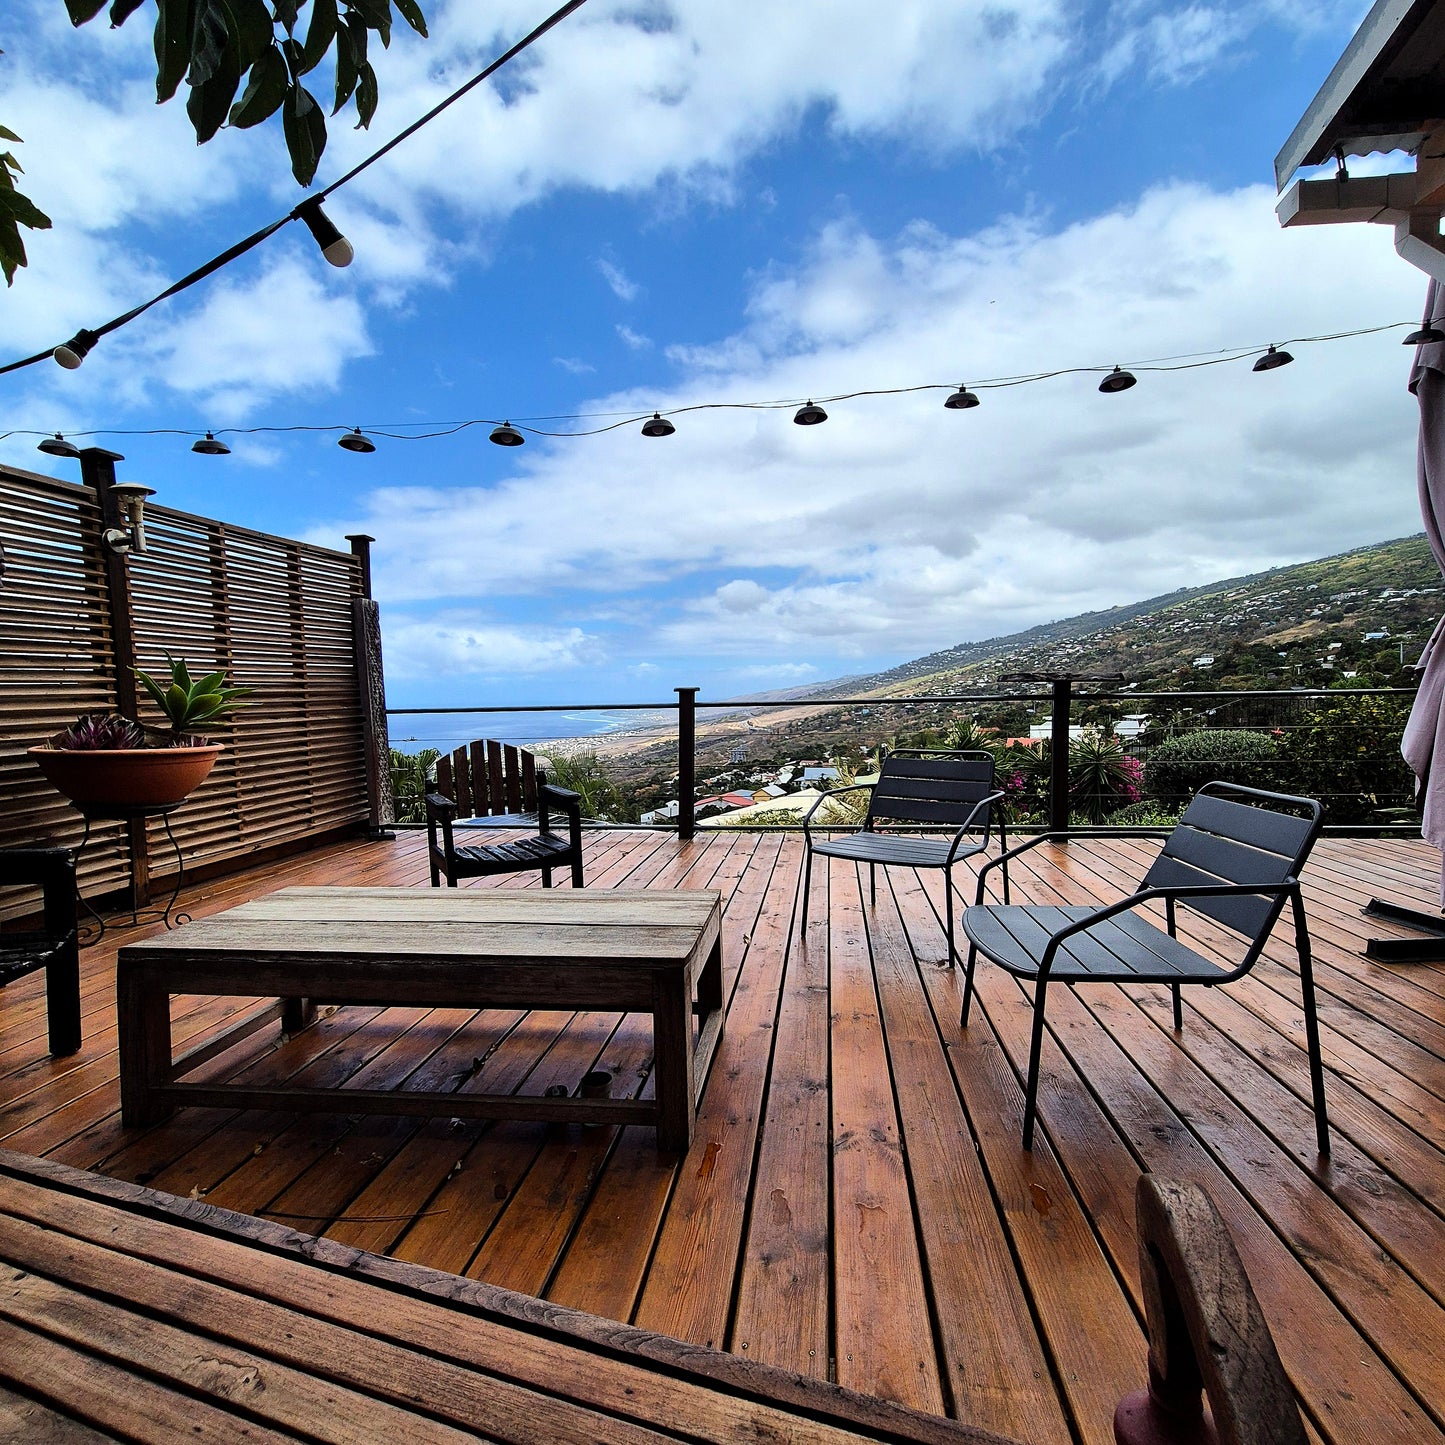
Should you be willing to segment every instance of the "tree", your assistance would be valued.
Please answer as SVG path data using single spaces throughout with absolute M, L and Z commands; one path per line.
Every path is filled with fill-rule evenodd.
M 417 34 L 428 35 L 418 0 L 253 0 L 155 0 L 154 42 L 158 104 L 174 98 L 184 78 L 188 87 L 186 106 L 199 145 L 211 139 L 223 125 L 250 129 L 279 112 L 294 177 L 300 186 L 310 186 L 327 142 L 326 118 L 321 104 L 302 81 L 335 51 L 333 116 L 354 102 L 360 128 L 368 127 L 378 104 L 379 86 L 367 53 L 372 33 L 389 47 L 394 8 Z M 47 228 L 50 220 L 16 189 L 12 173 L 21 169 L 11 154 L 0 155 L 0 260 L 8 285 L 27 258 L 18 227 Z M 65 0 L 70 19 L 76 27 L 93 19 L 106 7 L 106 0 Z M 111 0 L 107 14 L 113 29 L 144 7 L 146 0 Z M 0 139 L 18 141 L 15 134 L 0 125 Z M 310 9 L 303 29 L 301 12 Z

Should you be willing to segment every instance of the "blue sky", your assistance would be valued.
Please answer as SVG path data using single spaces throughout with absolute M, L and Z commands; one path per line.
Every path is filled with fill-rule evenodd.
M 1387 229 L 1351 225 L 1282 233 L 1273 215 L 1272 159 L 1365 12 L 1362 4 L 1033 0 L 799 0 L 786 7 L 743 0 L 591 0 L 491 90 L 477 91 L 327 205 L 358 253 L 345 272 L 327 266 L 298 226 L 103 344 L 75 374 L 47 365 L 0 379 L 4 429 L 64 430 L 399 424 L 643 411 L 986 378 L 1264 344 L 1418 316 L 1425 279 L 1395 256 Z M 648 441 L 635 428 L 502 450 L 477 431 L 349 455 L 329 436 L 230 436 L 232 457 L 194 457 L 183 438 L 103 437 L 165 504 L 335 546 L 356 530 L 371 532 L 394 705 L 654 700 L 687 683 L 714 698 L 876 669 L 952 643 L 1416 530 L 1408 355 L 1395 334 L 1296 348 L 1297 364 L 1261 376 L 1240 365 L 1148 375 L 1130 393 L 1101 397 L 1087 375 L 985 393 L 977 411 L 944 411 L 941 391 L 836 403 L 823 427 L 794 427 L 790 409 L 683 414 L 674 437 Z M 69 28 L 58 0 L 12 0 L 2 42 L 0 119 L 22 135 L 29 192 L 56 220 L 0 304 L 5 353 L 22 356 L 118 313 L 300 199 L 271 126 L 195 146 L 180 103 L 153 105 L 148 6 L 117 31 Z M 402 33 L 378 64 L 383 99 L 369 135 L 336 118 L 318 177 L 326 181 L 412 119 L 544 16 L 523 0 L 424 0 L 432 39 Z M 0 455 L 18 466 L 73 474 L 14 437 Z

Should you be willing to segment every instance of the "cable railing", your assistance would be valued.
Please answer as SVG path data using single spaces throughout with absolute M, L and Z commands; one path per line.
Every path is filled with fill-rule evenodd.
M 1364 833 L 1418 830 L 1412 777 L 1399 752 L 1399 741 L 1415 692 L 1407 688 L 1226 689 L 1144 691 L 1057 674 L 1008 689 L 887 696 L 810 696 L 764 701 L 698 699 L 696 688 L 676 688 L 674 698 L 651 702 L 404 707 L 387 709 L 392 725 L 410 719 L 403 742 L 424 745 L 420 755 L 392 750 L 399 824 L 421 823 L 428 757 L 471 742 L 482 718 L 494 737 L 554 758 L 563 770 L 580 757 L 607 786 L 610 805 L 593 811 L 604 822 L 674 828 L 685 839 L 702 826 L 798 827 L 811 792 L 794 809 L 782 795 L 758 809 L 739 802 L 741 793 L 760 796 L 783 764 L 847 762 L 844 777 L 865 776 L 881 745 L 988 746 L 995 754 L 1012 827 L 1061 831 L 1102 826 L 1141 832 L 1168 825 L 1201 784 L 1214 778 L 1321 799 L 1330 831 Z M 650 767 L 655 808 L 624 801 L 608 775 L 643 768 Z M 587 757 L 596 748 L 626 755 L 624 764 Z M 699 819 L 700 802 L 723 812 Z

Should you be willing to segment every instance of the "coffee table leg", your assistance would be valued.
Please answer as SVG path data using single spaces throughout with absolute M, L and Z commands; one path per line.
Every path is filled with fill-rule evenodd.
M 655 1093 L 658 1110 L 657 1142 L 659 1149 L 686 1151 L 693 1138 L 695 1085 L 692 1022 L 691 981 L 688 968 L 656 973 L 654 980 L 654 1053 Z
M 723 989 L 721 935 L 718 936 L 697 978 L 697 1011 L 700 1018 L 706 1018 L 709 1014 L 723 1006 Z
M 122 1125 L 129 1127 L 156 1124 L 171 1116 L 174 1107 L 155 1093 L 157 1086 L 171 1081 L 172 1049 L 169 992 L 120 959 L 117 974 L 117 997 Z
M 314 1022 L 316 1015 L 315 1003 L 313 999 L 292 997 L 282 1000 L 281 1024 L 283 1032 L 290 1036 L 297 1034 Z

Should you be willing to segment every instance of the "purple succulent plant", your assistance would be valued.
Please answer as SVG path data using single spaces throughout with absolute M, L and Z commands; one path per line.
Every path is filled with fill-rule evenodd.
M 144 748 L 148 744 L 143 729 L 133 720 L 117 715 L 86 714 L 81 716 L 75 724 L 52 738 L 52 746 L 62 751 L 128 750 Z

